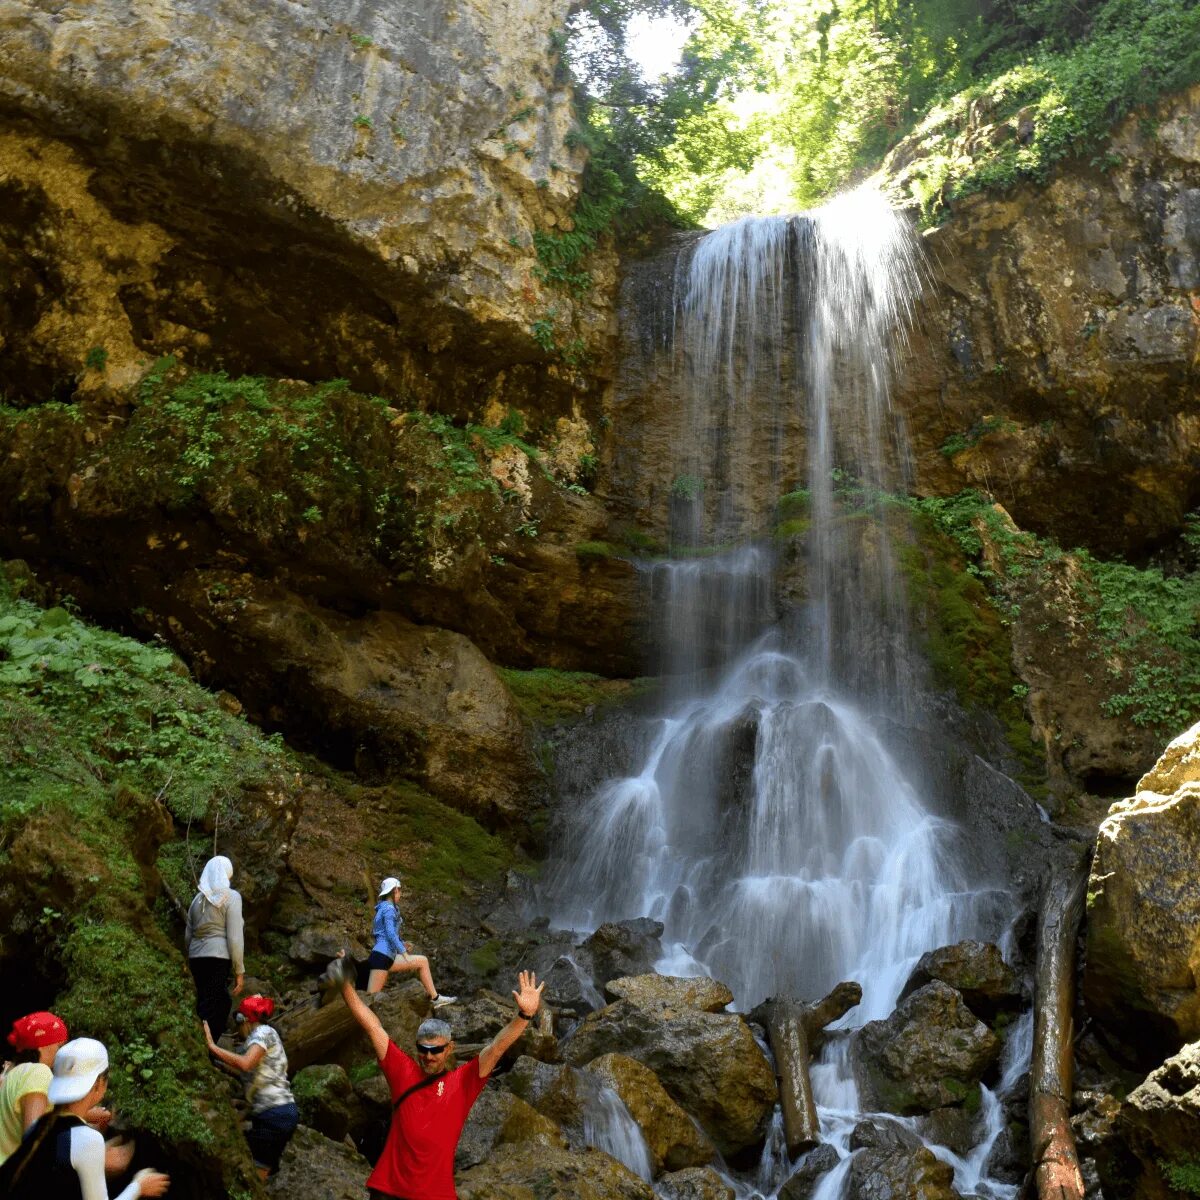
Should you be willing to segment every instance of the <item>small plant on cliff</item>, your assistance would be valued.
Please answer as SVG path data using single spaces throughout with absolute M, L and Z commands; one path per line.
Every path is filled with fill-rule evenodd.
M 87 369 L 103 373 L 106 369 L 108 358 L 108 351 L 102 346 L 94 346 L 87 351 L 85 358 L 85 365 Z
M 696 500 L 704 490 L 704 481 L 700 477 L 689 474 L 680 474 L 674 478 L 670 487 L 670 494 L 673 498 L 686 501 Z
M 372 118 L 365 114 L 360 113 L 354 117 L 353 124 L 356 128 L 367 130 L 373 130 L 374 124 Z

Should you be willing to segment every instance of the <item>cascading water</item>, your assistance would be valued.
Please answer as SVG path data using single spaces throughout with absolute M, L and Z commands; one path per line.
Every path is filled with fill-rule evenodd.
M 908 648 L 904 599 L 893 561 L 896 507 L 886 497 L 905 489 L 904 438 L 888 403 L 892 350 L 919 280 L 917 255 L 909 229 L 880 199 L 859 192 L 811 215 L 738 221 L 701 239 L 687 265 L 674 332 L 689 365 L 691 408 L 672 513 L 675 543 L 715 552 L 642 567 L 662 615 L 661 670 L 672 679 L 667 710 L 640 771 L 602 786 L 564 831 L 555 897 L 557 921 L 575 930 L 644 914 L 664 921 L 668 974 L 708 973 L 730 984 L 742 1009 L 783 991 L 815 1000 L 841 979 L 859 980 L 865 995 L 848 1020 L 856 1024 L 888 1016 L 917 957 L 930 949 L 969 937 L 996 938 L 1008 915 L 1006 894 L 967 883 L 956 852 L 957 828 L 932 814 L 919 781 L 902 772 L 887 742 L 919 661 Z M 756 439 L 787 424 L 777 410 L 806 400 L 807 486 L 791 497 L 808 523 L 804 601 L 797 612 L 776 611 L 776 556 L 763 533 L 771 514 L 755 509 L 763 481 L 750 479 Z M 843 1149 L 859 1107 L 842 1043 L 835 1041 L 813 1075 L 828 1139 Z M 773 495 L 798 481 L 781 472 Z

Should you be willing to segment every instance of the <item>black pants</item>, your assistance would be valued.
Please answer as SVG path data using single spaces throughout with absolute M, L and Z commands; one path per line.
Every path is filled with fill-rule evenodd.
M 197 990 L 197 1010 L 201 1019 L 207 1022 L 214 1040 L 220 1037 L 226 1030 L 233 1002 L 228 989 L 232 961 L 226 958 L 198 957 L 188 959 Z
M 255 1165 L 267 1168 L 272 1175 L 278 1170 L 281 1157 L 298 1124 L 299 1118 L 298 1108 L 293 1102 L 252 1115 L 251 1128 L 247 1135 L 247 1140 Z

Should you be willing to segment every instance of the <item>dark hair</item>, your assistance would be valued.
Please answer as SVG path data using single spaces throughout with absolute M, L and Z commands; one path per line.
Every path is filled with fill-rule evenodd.
M 12 1061 L 16 1064 L 31 1063 L 40 1061 L 40 1054 L 39 1049 L 35 1047 L 24 1049 L 13 1052 Z

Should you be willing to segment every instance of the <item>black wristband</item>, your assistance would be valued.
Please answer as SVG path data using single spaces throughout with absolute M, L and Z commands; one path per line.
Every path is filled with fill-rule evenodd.
M 518 1016 L 522 1019 L 527 1021 L 531 1021 L 536 1014 L 536 1013 L 529 1015 L 525 1014 L 518 1006 Z

